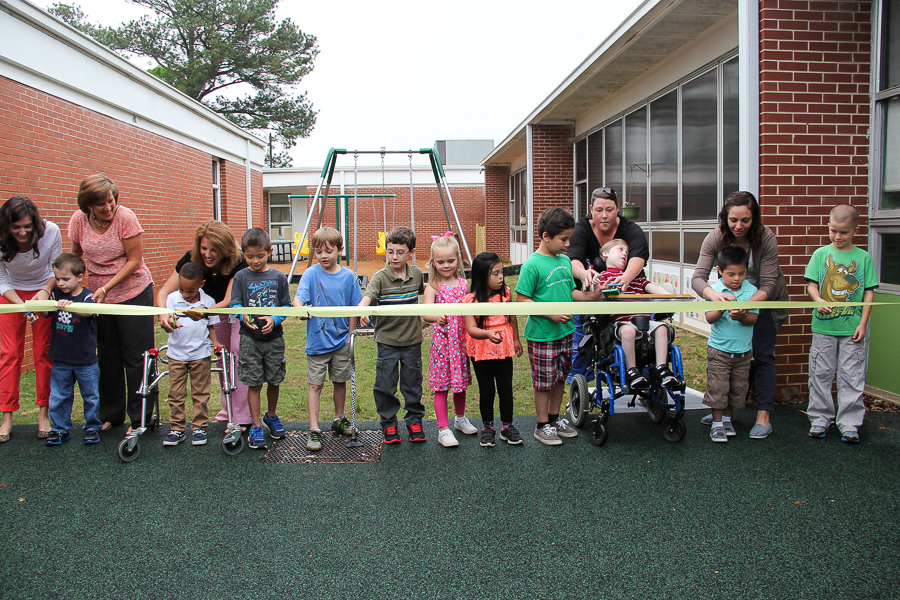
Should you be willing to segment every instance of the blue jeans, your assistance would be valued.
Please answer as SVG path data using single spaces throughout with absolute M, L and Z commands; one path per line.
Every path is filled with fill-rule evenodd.
M 573 342 L 574 346 L 574 351 L 571 369 L 567 377 L 567 383 L 571 383 L 573 378 L 577 374 L 584 375 L 588 381 L 594 380 L 593 365 L 590 364 L 590 360 L 579 352 L 578 348 L 581 340 L 584 336 L 584 331 L 585 315 L 574 315 L 573 320 L 575 327 L 574 338 Z
M 49 414 L 53 424 L 52 430 L 67 434 L 72 427 L 71 417 L 74 398 L 74 386 L 77 381 L 84 404 L 85 426 L 86 431 L 99 431 L 102 425 L 99 415 L 99 382 L 100 376 L 99 363 L 80 365 L 54 361 L 51 373 L 50 382 Z

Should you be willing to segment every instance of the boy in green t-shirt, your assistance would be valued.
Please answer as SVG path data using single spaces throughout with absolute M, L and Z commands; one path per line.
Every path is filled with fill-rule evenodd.
M 840 205 L 831 210 L 829 221 L 829 236 L 832 243 L 815 251 L 805 271 L 808 295 L 816 302 L 834 302 L 835 306 L 818 308 L 813 314 L 812 325 L 813 336 L 809 366 L 809 400 L 808 415 L 811 422 L 810 437 L 824 438 L 833 418 L 841 432 L 841 440 L 848 443 L 859 443 L 858 429 L 863 423 L 865 408 L 862 398 L 865 384 L 867 354 L 866 333 L 871 306 L 839 306 L 847 302 L 872 302 L 878 283 L 874 262 L 870 254 L 854 246 L 852 240 L 858 229 L 859 212 L 851 205 Z M 831 389 L 837 372 L 838 408 L 836 415 Z
M 567 376 L 570 369 L 573 355 L 574 324 L 568 314 L 557 315 L 531 316 L 527 318 L 524 334 L 528 344 L 528 350 L 533 379 L 535 407 L 538 423 L 533 437 L 547 445 L 561 445 L 561 437 L 576 437 L 577 433 L 567 420 L 558 418 Z M 516 290 L 518 302 L 548 302 L 593 301 L 601 299 L 602 292 L 583 292 L 576 289 L 570 260 L 565 254 L 575 223 L 571 214 L 559 207 L 552 207 L 542 213 L 538 222 L 538 233 L 541 238 L 540 247 L 522 265 Z

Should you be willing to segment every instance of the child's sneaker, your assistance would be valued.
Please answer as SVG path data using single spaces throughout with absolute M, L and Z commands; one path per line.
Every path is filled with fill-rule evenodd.
M 559 419 L 553 424 L 556 429 L 556 432 L 559 437 L 572 438 L 577 437 L 578 434 L 576 429 L 572 427 L 567 419 L 563 418 Z
M 649 382 L 642 372 L 635 367 L 627 370 L 625 373 L 629 388 L 633 390 L 645 390 L 650 389 Z
M 84 440 L 84 444 L 95 444 L 100 442 L 100 433 L 96 430 L 89 430 L 85 432 Z
M 823 426 L 819 425 L 813 425 L 809 431 L 809 437 L 821 439 L 826 437 L 827 432 L 827 428 Z
M 395 426 L 383 427 L 383 444 L 397 444 L 402 441 L 400 436 L 397 431 L 397 427 Z
M 853 430 L 847 430 L 842 433 L 841 441 L 845 443 L 859 443 L 860 439 L 857 431 Z
M 193 429 L 192 432 L 192 438 L 191 443 L 195 446 L 205 445 L 207 442 L 207 435 L 206 430 L 202 429 Z
M 728 438 L 725 432 L 724 427 L 717 426 L 713 426 L 711 430 L 710 437 L 713 442 L 728 442 Z
M 351 422 L 343 414 L 338 417 L 337 416 L 333 419 L 331 427 L 333 432 L 337 435 L 344 435 L 351 426 Z
M 53 430 L 49 433 L 47 438 L 46 445 L 60 445 L 65 442 L 71 439 L 70 433 L 65 431 L 65 433 Z
M 561 445 L 562 442 L 558 435 L 555 427 L 548 423 L 542 428 L 536 428 L 534 435 L 535 439 L 546 445 Z
M 494 428 L 486 426 L 481 430 L 480 441 L 480 447 L 495 447 L 495 439 L 496 433 Z
M 280 440 L 286 436 L 286 431 L 280 422 L 280 418 L 276 415 L 270 417 L 266 415 L 263 415 L 263 426 L 268 430 L 269 434 L 273 439 Z
M 423 430 L 421 421 L 417 421 L 407 424 L 409 442 L 424 442 L 428 440 Z
M 322 434 L 321 430 L 316 429 L 308 431 L 308 437 L 306 446 L 307 450 L 312 451 L 317 451 L 321 450 L 322 446 Z
M 473 426 L 466 416 L 460 417 L 456 416 L 454 422 L 454 428 L 460 431 L 464 434 L 469 435 L 473 435 L 478 433 L 478 429 L 474 426 Z
M 251 426 L 248 435 L 248 444 L 249 448 L 258 449 L 267 449 L 267 444 L 265 440 L 264 432 L 262 426 Z
M 441 429 L 439 432 L 438 442 L 444 447 L 450 448 L 451 447 L 458 447 L 459 443 L 453 433 L 451 429 L 447 428 L 448 429 Z
M 523 444 L 523 438 L 516 428 L 511 424 L 500 428 L 500 439 L 511 445 L 518 445 Z
M 184 431 L 170 430 L 166 437 L 162 442 L 164 446 L 175 446 L 185 439 L 185 435 Z
M 723 428 L 725 432 L 726 437 L 736 437 L 737 435 L 736 431 L 731 421 L 723 421 Z

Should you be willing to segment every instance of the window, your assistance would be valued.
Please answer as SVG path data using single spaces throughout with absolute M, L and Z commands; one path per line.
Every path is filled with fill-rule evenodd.
M 678 150 L 677 127 L 677 90 L 673 90 L 650 104 L 651 166 L 651 221 L 678 221 Z
M 270 193 L 269 198 L 269 212 L 270 236 L 273 241 L 293 240 L 293 225 L 291 215 L 291 206 L 290 199 L 288 194 L 278 194 Z
M 575 215 L 576 219 L 587 216 L 589 211 L 588 206 L 588 198 L 585 193 L 587 176 L 587 148 L 588 140 L 585 138 L 575 143 Z
M 621 119 L 605 127 L 605 187 L 611 188 L 617 191 L 617 194 L 621 204 L 623 195 L 622 181 L 623 173 L 623 140 L 622 121 Z
M 212 161 L 212 182 L 213 204 L 213 218 L 216 220 L 222 220 L 221 210 L 220 183 L 220 164 L 219 160 L 214 158 Z
M 604 178 L 603 147 L 603 131 L 602 129 L 587 137 L 588 147 L 588 182 L 587 189 L 591 194 L 595 189 L 603 187 Z
M 647 153 L 647 108 L 644 106 L 625 117 L 625 190 L 624 200 L 639 207 L 641 209 L 639 221 L 647 221 L 647 195 L 649 168 Z
M 740 189 L 739 178 L 739 69 L 738 56 L 722 64 L 723 89 L 722 94 L 722 112 L 723 116 L 722 131 L 723 183 L 722 200 L 731 193 Z
M 717 72 L 713 70 L 698 77 L 682 86 L 682 220 L 716 219 L 719 202 L 717 181 L 718 177 Z
M 677 231 L 653 231 L 651 237 L 651 260 L 681 263 L 681 252 L 680 233 Z
M 523 169 L 510 177 L 510 214 L 511 242 L 518 243 L 527 244 L 528 240 L 528 235 L 527 226 L 528 222 L 527 215 L 527 170 Z

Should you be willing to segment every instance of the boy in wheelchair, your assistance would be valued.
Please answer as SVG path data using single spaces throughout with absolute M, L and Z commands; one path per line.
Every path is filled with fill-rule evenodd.
M 650 377 L 664 388 L 675 389 L 680 386 L 680 382 L 667 366 L 667 359 L 669 339 L 669 328 L 662 322 L 650 320 L 648 314 L 620 314 L 610 316 L 610 323 L 617 340 L 621 343 L 625 358 L 627 384 L 632 391 L 645 390 L 650 388 L 651 383 L 637 366 L 636 341 L 643 336 L 651 336 L 655 354 L 655 361 L 650 370 Z M 608 282 L 622 275 L 626 267 L 628 259 L 628 245 L 623 239 L 614 239 L 601 247 L 601 254 L 608 268 L 600 274 L 599 289 L 606 289 Z M 622 293 L 642 294 L 668 294 L 669 290 L 659 285 L 649 282 L 641 272 Z M 643 324 L 649 322 L 646 330 Z

